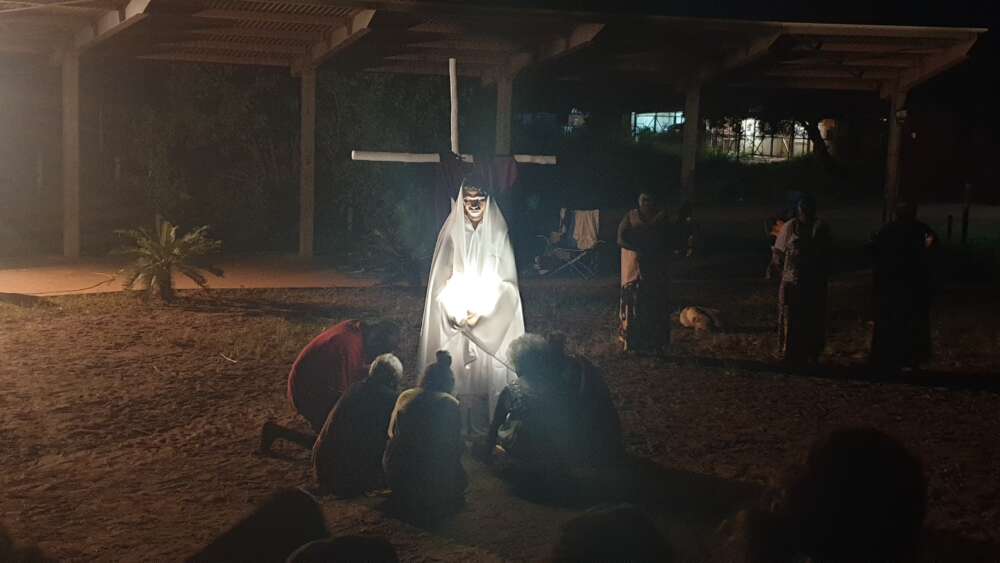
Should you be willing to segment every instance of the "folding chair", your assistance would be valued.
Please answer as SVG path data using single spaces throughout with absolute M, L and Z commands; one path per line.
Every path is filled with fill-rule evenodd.
M 545 249 L 541 255 L 536 257 L 534 267 L 538 276 L 551 276 L 566 270 L 571 270 L 584 279 L 591 279 L 596 276 L 598 269 L 598 249 L 605 243 L 598 238 L 599 226 L 599 210 L 568 210 L 564 208 L 560 210 L 560 225 L 559 230 L 548 235 L 535 235 L 545 241 Z

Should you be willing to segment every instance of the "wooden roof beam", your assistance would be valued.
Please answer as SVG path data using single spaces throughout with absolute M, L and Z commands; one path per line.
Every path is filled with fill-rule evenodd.
M 735 83 L 727 85 L 732 87 L 743 88 L 797 89 L 839 90 L 879 92 L 882 86 L 880 82 L 871 80 L 816 78 L 772 78 L 753 81 Z
M 498 70 L 510 76 L 514 76 L 529 66 L 565 56 L 589 45 L 604 28 L 606 24 L 600 23 L 584 23 L 574 26 L 568 35 L 558 37 L 543 44 L 534 52 L 521 52 L 511 55 L 506 64 Z M 486 75 L 486 82 L 493 82 L 495 77 Z
M 793 78 L 814 78 L 874 80 L 896 80 L 900 76 L 898 71 L 882 69 L 862 70 L 830 68 L 821 69 L 809 68 L 803 69 L 778 69 L 767 72 L 766 76 L 770 77 Z
M 969 51 L 976 42 L 978 35 L 972 35 L 952 47 L 924 60 L 919 64 L 903 72 L 900 77 L 896 90 L 905 92 L 937 75 L 942 73 L 965 60 Z
M 83 27 L 76 32 L 73 39 L 73 48 L 80 51 L 89 49 L 111 38 L 146 18 L 145 12 L 151 0 L 130 0 L 121 10 L 108 10 L 89 25 Z
M 326 16 L 320 16 L 297 14 L 262 12 L 236 10 L 208 9 L 196 12 L 192 15 L 201 18 L 277 23 L 282 23 L 330 27 L 332 28 L 344 26 L 347 22 L 345 18 Z
M 307 50 L 305 47 L 298 47 L 283 45 L 271 45 L 259 43 L 201 40 L 194 40 L 190 41 L 185 41 L 161 43 L 157 45 L 159 47 L 174 48 L 243 51 L 262 53 L 283 54 L 301 56 L 305 54 Z
M 349 20 L 335 29 L 320 41 L 313 45 L 305 57 L 293 66 L 293 74 L 306 67 L 314 68 L 319 66 L 330 57 L 354 43 L 370 31 L 370 26 L 375 14 L 375 10 L 360 10 L 351 16 Z
M 324 33 L 320 32 L 289 31 L 234 27 L 219 27 L 214 28 L 182 30 L 182 33 L 187 34 L 255 38 L 289 40 L 313 43 L 321 41 L 324 37 Z
M 838 24 L 804 23 L 786 23 L 787 34 L 793 35 L 812 36 L 884 38 L 884 39 L 905 38 L 921 40 L 946 39 L 963 39 L 970 33 L 982 33 L 988 31 L 983 28 L 958 28 L 936 27 L 897 26 Z
M 238 57 L 218 55 L 182 53 L 157 53 L 159 54 L 139 55 L 137 59 L 182 62 L 206 63 L 240 65 L 288 67 L 291 63 L 290 59 L 285 59 L 273 57 Z
M 748 64 L 766 55 L 782 34 L 782 30 L 777 30 L 756 38 L 735 52 L 729 54 L 722 60 L 710 65 L 703 66 L 693 78 L 692 82 L 699 85 L 716 78 L 726 72 Z

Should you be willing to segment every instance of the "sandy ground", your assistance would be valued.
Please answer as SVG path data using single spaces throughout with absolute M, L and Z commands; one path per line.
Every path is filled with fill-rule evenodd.
M 121 257 L 68 260 L 57 257 L 0 261 L 0 293 L 7 293 L 43 296 L 116 292 L 122 290 L 119 272 L 126 263 Z M 242 256 L 221 258 L 218 264 L 226 274 L 220 278 L 208 276 L 211 287 L 221 289 L 367 287 L 376 284 L 376 278 L 359 273 L 351 273 L 327 264 L 321 260 L 304 261 L 292 256 L 272 255 L 268 256 Z M 178 275 L 175 279 L 177 289 L 197 289 L 196 285 L 186 277 Z
M 124 293 L 0 301 L 0 519 L 19 540 L 39 543 L 49 554 L 66 561 L 176 561 L 198 548 L 277 488 L 309 484 L 308 454 L 279 444 L 276 458 L 253 455 L 260 426 L 267 419 L 301 427 L 284 400 L 285 374 L 300 347 L 325 326 L 340 319 L 377 314 L 397 319 L 407 329 L 401 356 L 412 378 L 423 291 L 404 288 L 340 288 L 327 289 L 184 292 L 175 306 L 147 305 Z M 533 331 L 561 330 L 603 368 L 622 419 L 628 452 L 651 465 L 626 498 L 646 508 L 677 547 L 681 561 L 707 561 L 717 523 L 792 463 L 801 461 L 808 445 L 823 432 L 841 425 L 874 425 L 904 440 L 926 462 L 930 491 L 926 561 L 1000 561 L 1000 416 L 995 289 L 987 287 L 950 288 L 941 294 L 935 310 L 935 337 L 940 351 L 928 374 L 895 384 L 869 382 L 858 368 L 869 329 L 865 312 L 866 277 L 845 273 L 832 285 L 831 335 L 823 370 L 803 375 L 782 374 L 772 367 L 774 287 L 751 277 L 677 282 L 670 287 L 674 303 L 718 307 L 727 315 L 727 332 L 699 335 L 676 327 L 670 358 L 621 357 L 613 348 L 617 294 L 614 282 L 526 282 L 523 290 L 527 325 Z M 388 517 L 380 509 L 381 499 L 323 500 L 331 532 L 387 536 L 408 561 L 533 560 L 544 558 L 562 523 L 582 509 L 541 505 L 516 497 L 484 465 L 465 459 L 472 480 L 465 509 L 454 518 L 428 530 Z M 750 263 L 739 270 L 760 271 Z

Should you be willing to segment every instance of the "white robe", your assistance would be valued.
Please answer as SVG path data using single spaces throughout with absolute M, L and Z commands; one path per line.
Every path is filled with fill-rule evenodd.
M 513 251 L 504 217 L 490 197 L 487 201 L 483 218 L 476 229 L 466 218 L 460 192 L 437 238 L 428 284 L 418 355 L 417 369 L 421 371 L 434 360 L 437 350 L 448 350 L 453 358 L 452 366 L 456 381 L 455 396 L 482 397 L 488 401 L 488 416 L 492 417 L 499 393 L 517 376 L 503 364 L 508 363 L 507 353 L 511 342 L 524 334 L 524 322 Z M 479 309 L 480 317 L 475 326 L 465 328 L 480 342 L 476 343 L 449 324 L 448 316 L 463 320 L 469 308 Z M 468 281 L 461 289 L 447 285 L 453 277 Z M 456 305 L 455 293 L 460 294 Z

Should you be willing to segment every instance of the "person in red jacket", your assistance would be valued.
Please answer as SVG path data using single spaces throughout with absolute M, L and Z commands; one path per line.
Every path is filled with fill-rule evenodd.
M 267 453 L 274 439 L 283 438 L 306 447 L 311 448 L 329 413 L 349 387 L 367 376 L 370 363 L 379 355 L 394 352 L 398 346 L 400 335 L 399 326 L 390 321 L 365 321 L 350 319 L 331 326 L 308 343 L 295 360 L 288 376 L 287 397 L 294 410 L 308 422 L 315 434 L 311 435 L 283 428 L 268 420 L 262 430 L 260 450 Z

